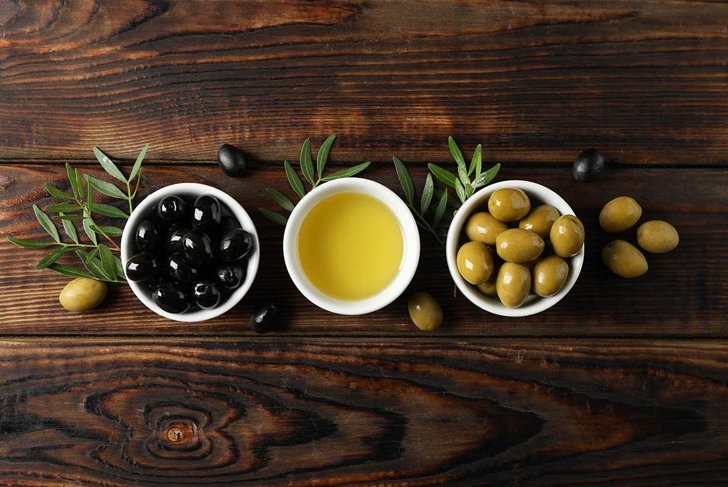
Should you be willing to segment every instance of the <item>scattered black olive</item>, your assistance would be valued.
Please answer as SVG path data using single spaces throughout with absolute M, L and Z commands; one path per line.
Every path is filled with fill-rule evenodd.
M 168 256 L 164 270 L 168 276 L 177 282 L 187 284 L 191 281 L 196 278 L 199 273 L 198 269 L 191 266 L 182 253 L 174 253 Z
M 182 242 L 186 258 L 193 266 L 202 267 L 210 264 L 213 260 L 213 253 L 210 239 L 204 232 L 194 229 L 186 233 L 183 238 Z
M 128 279 L 138 282 L 148 280 L 157 275 L 159 270 L 159 266 L 157 260 L 153 254 L 144 252 L 133 255 L 127 262 L 126 265 L 126 274 Z
M 588 181 L 600 175 L 604 169 L 605 165 L 605 158 L 599 151 L 593 148 L 590 148 L 580 153 L 574 163 L 572 170 L 574 179 L 584 182 Z
M 253 246 L 253 236 L 248 232 L 240 228 L 224 235 L 221 241 L 218 250 L 218 255 L 223 262 L 234 262 L 244 258 L 249 254 Z
M 166 223 L 171 223 L 179 221 L 185 216 L 185 205 L 183 199 L 178 196 L 169 196 L 162 199 L 159 203 L 157 209 L 157 214 L 162 221 Z
M 184 290 L 173 283 L 168 281 L 162 281 L 152 295 L 153 301 L 161 308 L 165 311 L 172 313 L 183 313 L 189 309 L 189 298 L 184 291 Z
M 193 206 L 192 217 L 192 224 L 194 227 L 206 230 L 219 227 L 222 219 L 222 212 L 220 202 L 214 196 L 208 195 L 203 195 L 196 199 Z
M 218 158 L 218 163 L 221 169 L 227 176 L 234 177 L 242 176 L 246 169 L 246 162 L 243 153 L 237 148 L 229 144 L 224 144 L 220 146 L 217 156 Z
M 216 307 L 221 301 L 221 294 L 217 286 L 213 283 L 202 281 L 196 283 L 193 288 L 193 293 L 195 302 L 201 309 L 211 309 Z
M 224 264 L 216 267 L 215 275 L 216 281 L 226 288 L 229 289 L 236 289 L 241 285 L 245 277 L 246 271 L 246 267 L 234 264 Z
M 264 303 L 257 305 L 253 311 L 250 322 L 251 327 L 255 333 L 266 333 L 275 329 L 279 328 L 281 315 L 280 310 L 277 305 L 271 302 L 264 302 Z
M 190 228 L 180 224 L 173 224 L 170 228 L 164 244 L 165 249 L 168 254 L 177 253 L 184 253 L 184 248 L 182 242 L 183 237 L 190 229 Z
M 151 252 L 156 251 L 160 244 L 162 239 L 161 238 L 160 232 L 155 222 L 151 220 L 143 220 L 138 226 L 136 232 L 136 242 L 139 250 L 146 252 Z

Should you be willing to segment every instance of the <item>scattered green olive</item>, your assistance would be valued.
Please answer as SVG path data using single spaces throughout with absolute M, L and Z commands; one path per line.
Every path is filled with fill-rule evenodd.
M 488 207 L 490 214 L 499 220 L 505 222 L 510 222 L 517 221 L 525 217 L 529 213 L 531 206 L 530 200 L 526 193 L 522 190 L 517 188 L 504 188 L 494 192 L 489 198 L 488 203 Z
M 431 295 L 425 292 L 417 292 L 410 297 L 408 301 L 408 312 L 413 323 L 420 329 L 426 331 L 431 331 L 439 328 L 443 320 L 443 313 L 440 305 Z
M 635 225 L 640 218 L 642 213 L 642 209 L 635 199 L 628 196 L 619 196 L 607 202 L 600 212 L 599 219 L 600 226 L 606 231 L 612 233 L 616 233 L 624 231 Z
M 518 228 L 514 228 L 505 231 L 499 234 L 496 240 L 496 249 L 499 256 L 505 261 L 522 264 L 533 260 L 539 257 L 543 251 L 545 246 L 544 240 L 537 234 L 529 230 L 525 230 Z
M 503 304 L 510 308 L 519 308 L 525 301 L 531 288 L 531 273 L 527 267 L 517 263 L 506 262 L 500 267 L 496 281 L 496 288 L 498 296 Z
M 473 241 L 479 241 L 489 245 L 494 245 L 498 234 L 508 229 L 508 227 L 505 223 L 497 219 L 487 212 L 475 212 L 468 220 L 465 226 L 465 232 L 468 238 Z
M 606 245 L 602 251 L 602 260 L 609 269 L 620 277 L 629 278 L 639 277 L 647 272 L 648 268 L 648 264 L 642 252 L 633 245 L 623 240 L 614 240 Z
M 475 242 L 471 241 L 462 245 L 458 251 L 456 258 L 456 262 L 458 270 L 462 277 L 471 284 L 479 284 L 489 279 L 493 272 L 494 268 L 494 260 L 491 250 L 482 242 Z
M 476 286 L 479 291 L 485 295 L 490 296 L 496 296 L 497 294 L 496 283 L 492 280 L 488 280 Z
M 560 215 L 559 211 L 554 207 L 550 205 L 540 205 L 535 208 L 523 219 L 519 223 L 519 228 L 532 231 L 539 235 L 543 239 L 549 238 L 550 231 L 553 224 Z
M 679 242 L 679 235 L 676 229 L 670 224 L 664 221 L 658 220 L 652 220 L 644 223 L 639 226 L 637 232 L 637 241 L 639 246 L 646 251 L 653 253 L 664 253 L 669 252 L 676 248 Z
M 576 255 L 581 249 L 584 243 L 585 237 L 585 231 L 582 222 L 576 217 L 572 215 L 565 215 L 558 218 L 553 224 L 550 231 L 550 240 L 552 248 L 555 254 L 561 257 L 566 258 Z
M 567 279 L 569 272 L 569 267 L 565 260 L 556 255 L 552 255 L 540 260 L 535 264 L 532 270 L 533 276 L 533 292 L 539 296 L 544 297 L 551 296 L 559 292 L 563 287 Z
M 78 277 L 69 282 L 62 290 L 59 297 L 60 304 L 66 309 L 70 311 L 79 312 L 87 311 L 95 308 L 103 301 L 107 294 L 108 288 L 106 283 L 94 279 L 82 277 Z

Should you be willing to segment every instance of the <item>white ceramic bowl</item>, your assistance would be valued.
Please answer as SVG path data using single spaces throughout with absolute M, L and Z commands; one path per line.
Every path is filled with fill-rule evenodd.
M 150 291 L 140 283 L 128 280 L 129 285 L 136 296 L 142 303 L 157 314 L 172 320 L 187 322 L 197 322 L 211 319 L 223 314 L 232 308 L 243 298 L 250 288 L 255 278 L 259 264 L 260 256 L 260 247 L 256 229 L 249 215 L 237 201 L 226 193 L 216 188 L 206 185 L 194 183 L 180 183 L 164 187 L 148 195 L 133 211 L 124 228 L 121 241 L 121 259 L 124 264 L 134 254 L 135 240 L 135 231 L 138 224 L 153 212 L 158 202 L 165 197 L 173 195 L 184 197 L 196 197 L 202 195 L 212 195 L 228 208 L 232 214 L 239 222 L 242 228 L 252 234 L 254 241 L 254 247 L 248 257 L 246 278 L 240 287 L 235 290 L 224 303 L 213 309 L 205 310 L 197 310 L 184 313 L 170 313 L 163 310 L 153 302 Z
M 584 256 L 584 245 L 576 256 L 566 259 L 570 268 L 566 283 L 558 293 L 549 297 L 539 297 L 532 293 L 520 308 L 509 308 L 502 304 L 497 296 L 487 296 L 478 291 L 475 286 L 464 280 L 457 269 L 456 258 L 458 247 L 465 240 L 464 233 L 464 227 L 470 215 L 478 211 L 487 210 L 487 203 L 490 195 L 498 189 L 509 188 L 517 188 L 523 190 L 530 197 L 532 208 L 540 204 L 548 204 L 554 206 L 563 215 L 576 215 L 568 203 L 556 193 L 543 185 L 523 180 L 509 180 L 490 185 L 477 192 L 458 209 L 449 227 L 446 244 L 447 263 L 450 273 L 458 288 L 466 298 L 482 309 L 497 315 L 513 317 L 529 316 L 543 311 L 553 306 L 566 296 L 576 282 L 583 266 Z
M 305 195 L 296 206 L 288 219 L 283 238 L 283 250 L 286 267 L 295 285 L 307 299 L 324 310 L 343 315 L 361 315 L 378 310 L 389 304 L 402 294 L 414 276 L 419 261 L 420 249 L 420 241 L 417 225 L 409 209 L 395 193 L 381 184 L 367 179 L 349 177 L 325 183 Z M 373 197 L 384 203 L 393 212 L 401 227 L 404 247 L 402 260 L 399 271 L 391 283 L 376 295 L 360 300 L 352 301 L 333 298 L 320 291 L 309 279 L 303 271 L 298 252 L 298 235 L 302 224 L 309 211 L 325 198 L 338 193 L 353 192 L 363 193 Z

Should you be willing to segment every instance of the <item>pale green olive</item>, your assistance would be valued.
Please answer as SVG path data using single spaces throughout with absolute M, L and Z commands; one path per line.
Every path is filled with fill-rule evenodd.
M 495 282 L 493 280 L 489 280 L 477 285 L 477 289 L 483 294 L 487 296 L 495 296 L 497 293 Z
M 552 248 L 555 254 L 561 257 L 566 258 L 576 255 L 581 249 L 584 243 L 585 235 L 584 227 L 581 221 L 576 217 L 572 215 L 565 215 L 558 218 L 553 224 L 550 231 L 550 239 Z
M 494 269 L 494 260 L 491 250 L 482 242 L 475 242 L 471 241 L 461 246 L 457 253 L 456 262 L 458 271 L 465 280 L 472 284 L 476 285 L 488 280 L 492 274 Z
M 614 240 L 606 245 L 602 251 L 602 259 L 606 266 L 613 272 L 619 276 L 627 278 L 632 278 L 640 276 L 646 273 L 648 269 L 648 264 L 642 252 L 633 245 L 623 240 Z
M 439 328 L 443 320 L 443 312 L 438 302 L 429 294 L 425 292 L 417 292 L 408 299 L 408 311 L 411 319 L 416 326 L 421 330 L 430 331 Z
M 82 277 L 78 277 L 68 283 L 61 292 L 59 298 L 60 304 L 66 309 L 70 311 L 81 312 L 90 310 L 95 308 L 103 301 L 106 296 L 108 288 L 106 283 L 89 278 Z
M 525 301 L 531 288 L 531 274 L 528 268 L 520 264 L 506 262 L 500 267 L 496 281 L 496 289 L 499 298 L 504 305 L 510 308 L 519 308 Z
M 600 226 L 606 231 L 612 233 L 616 233 L 624 231 L 630 228 L 637 223 L 641 216 L 642 212 L 641 206 L 633 198 L 626 196 L 621 196 L 613 199 L 604 205 L 600 213 L 599 218 Z
M 489 245 L 494 245 L 496 240 L 497 235 L 508 228 L 505 223 L 497 219 L 487 212 L 477 212 L 470 216 L 465 226 L 465 233 L 470 240 L 483 242 Z
M 535 294 L 542 297 L 552 296 L 561 290 L 566 282 L 569 272 L 569 266 L 564 259 L 556 255 L 552 255 L 538 261 L 534 266 L 532 270 L 533 276 L 533 289 Z
M 513 228 L 500 233 L 496 239 L 496 249 L 499 256 L 504 260 L 508 262 L 519 263 L 525 263 L 533 260 L 539 257 L 543 251 L 545 246 L 544 240 L 537 234 L 529 230 L 525 230 L 518 228 Z
M 524 191 L 516 188 L 506 188 L 495 191 L 489 198 L 488 205 L 488 209 L 491 215 L 501 221 L 506 222 L 518 221 L 524 217 L 529 213 L 531 206 L 529 198 Z
M 530 230 L 534 232 L 544 239 L 549 238 L 551 228 L 554 222 L 560 215 L 559 211 L 554 207 L 550 205 L 540 205 L 535 208 L 523 219 L 519 223 L 519 228 L 526 230 Z
M 637 241 L 639 246 L 646 251 L 653 253 L 664 253 L 669 252 L 676 248 L 679 242 L 679 235 L 676 229 L 670 224 L 664 221 L 658 220 L 654 220 L 643 223 L 639 226 L 637 232 Z

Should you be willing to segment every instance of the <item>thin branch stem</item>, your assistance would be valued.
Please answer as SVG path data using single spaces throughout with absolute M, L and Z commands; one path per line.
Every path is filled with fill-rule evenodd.
M 441 248 L 445 249 L 445 243 L 441 238 L 436 231 L 419 212 L 418 210 L 411 205 L 407 204 L 411 211 L 417 219 L 417 223 L 423 228 L 431 233 L 439 244 Z

